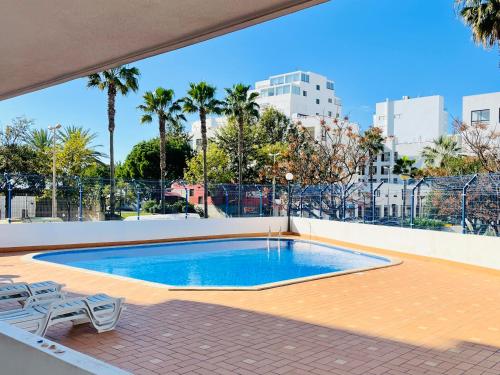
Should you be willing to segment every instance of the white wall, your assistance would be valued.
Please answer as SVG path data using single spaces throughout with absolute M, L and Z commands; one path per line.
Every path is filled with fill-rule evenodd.
M 7 375 L 89 375 L 93 374 L 106 375 L 130 375 L 130 373 L 124 371 L 47 339 L 42 340 L 49 345 L 55 345 L 58 351 L 62 349 L 63 353 L 57 353 L 47 347 L 42 347 L 42 343 L 39 342 L 42 338 L 15 327 L 0 322 L 0 373 Z
M 470 125 L 471 121 L 471 112 L 478 110 L 490 110 L 490 120 L 489 124 L 490 129 L 496 129 L 496 131 L 500 131 L 500 91 L 495 93 L 481 94 L 477 95 L 467 96 L 463 96 L 462 121 Z
M 285 217 L 257 218 L 205 219 L 188 220 L 134 221 L 82 222 L 13 224 L 0 224 L 0 250 L 4 248 L 36 246 L 63 245 L 85 243 L 96 243 L 156 240 L 172 238 L 253 233 L 267 233 L 270 227 L 272 232 L 278 232 L 281 226 L 282 231 L 286 231 L 287 219 Z
M 298 218 L 292 218 L 292 230 L 306 236 L 310 235 L 341 241 L 394 251 L 443 259 L 500 270 L 500 238 L 483 236 L 467 235 L 427 230 L 378 226 L 374 225 L 310 219 Z

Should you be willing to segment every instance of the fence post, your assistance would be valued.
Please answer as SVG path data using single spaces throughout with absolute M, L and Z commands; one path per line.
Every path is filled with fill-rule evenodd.
M 476 180 L 478 175 L 476 174 L 463 186 L 462 193 L 462 218 L 461 222 L 462 226 L 462 233 L 465 234 L 467 233 L 466 219 L 467 215 L 467 204 L 466 200 L 467 196 L 467 191 L 470 185 L 471 184 Z
M 322 215 L 322 206 L 323 194 L 323 190 L 320 186 L 319 197 L 319 219 L 321 220 L 323 218 Z
M 344 221 L 345 221 L 346 213 L 346 195 L 345 188 L 344 184 L 341 184 L 341 220 Z
M 137 220 L 140 220 L 140 191 L 137 186 L 137 183 L 135 179 L 133 179 L 132 182 L 134 185 L 136 193 L 136 206 Z
M 188 217 L 189 201 L 189 192 L 187 188 L 187 187 L 184 186 L 185 192 L 185 198 L 186 202 L 185 205 L 185 219 L 189 218 Z
M 7 187 L 7 215 L 8 223 L 11 224 L 12 220 L 12 208 L 11 210 L 12 203 L 11 198 L 12 200 L 12 185 L 10 180 L 10 176 L 6 173 L 4 173 L 4 177 L 6 181 Z
M 383 184 L 385 182 L 380 182 L 379 184 L 373 191 L 372 200 L 371 198 L 372 204 L 372 211 L 371 215 L 372 217 L 372 224 L 376 223 L 375 222 L 375 217 L 376 199 L 376 194 L 377 192 Z
M 412 189 L 410 199 L 410 228 L 412 228 L 414 227 L 415 205 L 415 190 L 424 182 L 425 178 L 422 178 Z
M 259 216 L 262 217 L 263 215 L 263 193 L 261 189 L 259 189 L 260 195 L 260 200 L 259 205 L 260 203 L 259 210 Z
M 81 178 L 79 176 L 75 176 L 75 178 L 77 181 L 78 186 L 79 190 L 79 206 L 78 221 L 82 222 L 83 220 L 83 187 L 81 182 Z

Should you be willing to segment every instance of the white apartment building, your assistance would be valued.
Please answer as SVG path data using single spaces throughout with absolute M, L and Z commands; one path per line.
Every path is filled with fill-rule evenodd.
M 490 93 L 468 96 L 464 96 L 462 100 L 462 121 L 468 124 L 474 124 L 481 123 L 489 126 L 490 129 L 500 131 L 500 92 L 496 92 L 494 93 Z
M 208 139 L 213 138 L 218 127 L 223 126 L 227 123 L 226 117 L 209 117 L 206 119 L 207 137 Z M 190 134 L 191 138 L 191 145 L 193 150 L 197 150 L 201 145 L 202 136 L 201 135 L 201 123 L 199 119 L 191 124 L 191 130 Z
M 421 155 L 422 150 L 440 136 L 447 134 L 448 122 L 448 114 L 445 109 L 443 96 L 434 96 L 411 98 L 406 96 L 399 100 L 388 100 L 376 104 L 376 111 L 373 117 L 373 125 L 382 129 L 386 142 L 384 152 L 378 156 L 372 170 L 374 182 L 384 182 L 397 183 L 399 178 L 391 173 L 396 160 L 400 157 L 407 156 L 416 160 L 415 166 L 419 168 L 423 166 Z M 363 173 L 368 176 L 368 166 Z
M 256 100 L 262 110 L 271 106 L 281 111 L 291 119 L 295 121 L 301 121 L 302 125 L 317 139 L 321 139 L 321 128 L 320 123 L 321 119 L 335 118 L 341 115 L 342 103 L 335 93 L 334 82 L 326 77 L 312 72 L 296 71 L 272 76 L 267 79 L 255 82 L 255 89 L 251 91 L 260 94 Z M 200 144 L 201 134 L 199 120 L 192 124 L 191 136 L 194 150 Z M 207 137 L 213 136 L 215 127 L 227 124 L 226 118 L 210 118 L 210 132 L 207 118 Z

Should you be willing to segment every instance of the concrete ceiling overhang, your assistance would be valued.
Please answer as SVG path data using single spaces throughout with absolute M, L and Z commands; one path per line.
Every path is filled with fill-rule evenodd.
M 193 44 L 300 10 L 328 0 L 36 0 L 2 0 L 0 4 L 0 100 L 20 95 L 110 68 Z

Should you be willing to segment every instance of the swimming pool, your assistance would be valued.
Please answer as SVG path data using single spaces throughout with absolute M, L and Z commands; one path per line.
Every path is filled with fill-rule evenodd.
M 393 264 L 392 260 L 382 257 L 339 248 L 315 242 L 290 239 L 244 238 L 246 239 L 227 239 L 203 241 L 177 242 L 149 245 L 141 245 L 52 252 L 34 255 L 34 259 L 38 260 L 167 285 L 173 288 L 231 288 L 258 289 L 306 280 L 316 277 L 323 277 L 349 271 L 381 267 Z

